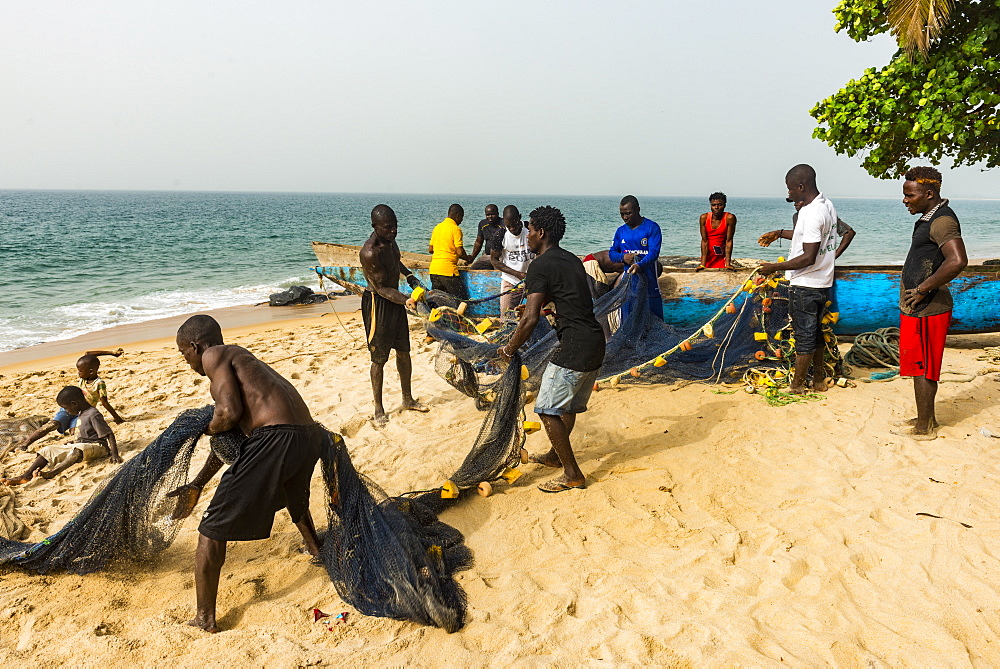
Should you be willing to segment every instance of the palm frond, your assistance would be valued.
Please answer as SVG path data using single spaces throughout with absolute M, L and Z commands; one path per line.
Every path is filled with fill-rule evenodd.
M 932 42 L 940 36 L 948 19 L 955 0 L 892 0 L 889 5 L 888 20 L 892 34 L 896 36 L 898 42 L 911 58 L 917 50 L 926 57 Z

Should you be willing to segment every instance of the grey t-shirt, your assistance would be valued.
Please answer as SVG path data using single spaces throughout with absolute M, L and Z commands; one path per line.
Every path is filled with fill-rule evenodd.
M 94 407 L 89 407 L 78 415 L 77 430 L 77 441 L 82 442 L 100 442 L 104 440 L 113 433 L 112 429 L 107 424 L 102 414 Z

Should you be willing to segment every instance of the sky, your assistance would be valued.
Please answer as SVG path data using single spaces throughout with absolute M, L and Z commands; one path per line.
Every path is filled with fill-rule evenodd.
M 585 0 L 403 1 L 108 0 L 5 1 L 0 36 L 0 130 L 0 189 L 102 189 L 423 193 L 693 196 L 721 190 L 733 196 L 781 196 L 785 171 L 798 162 L 813 164 L 823 192 L 838 197 L 899 197 L 900 183 L 870 178 L 858 162 L 813 139 L 810 108 L 868 67 L 886 63 L 896 47 L 888 36 L 860 44 L 834 31 L 833 0 L 681 0 L 590 2 Z M 949 197 L 1000 198 L 1000 172 L 967 167 L 947 172 L 943 192 Z

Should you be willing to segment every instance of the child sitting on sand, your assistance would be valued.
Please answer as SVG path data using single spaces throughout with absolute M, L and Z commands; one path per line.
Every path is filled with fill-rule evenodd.
M 77 462 L 88 461 L 108 455 L 113 463 L 122 463 L 114 433 L 100 412 L 88 402 L 83 390 L 77 386 L 66 386 L 58 394 L 56 400 L 60 407 L 70 415 L 76 417 L 77 438 L 75 442 L 67 444 L 51 444 L 38 449 L 36 458 L 25 473 L 18 477 L 0 480 L 0 484 L 11 486 L 26 483 L 35 477 L 51 479 Z M 48 471 L 42 471 L 45 466 L 52 466 Z
M 76 366 L 80 380 L 78 384 L 90 404 L 96 407 L 99 402 L 110 415 L 117 424 L 123 423 L 124 419 L 120 416 L 110 404 L 105 383 L 98 375 L 100 364 L 99 356 L 108 355 L 118 357 L 123 354 L 124 350 L 120 348 L 113 351 L 100 350 L 94 351 L 88 351 L 78 359 Z M 26 450 L 28 446 L 54 430 L 58 431 L 62 436 L 70 433 L 77 424 L 77 418 L 61 408 L 51 420 L 23 440 L 18 446 L 18 450 Z

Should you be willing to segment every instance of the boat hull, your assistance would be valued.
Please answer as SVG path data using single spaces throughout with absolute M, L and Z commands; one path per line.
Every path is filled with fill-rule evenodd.
M 851 336 L 885 327 L 898 327 L 899 266 L 842 266 L 837 268 L 832 311 L 839 311 L 840 317 L 834 329 L 838 335 Z M 682 329 L 699 327 L 711 318 L 721 301 L 729 298 L 745 281 L 746 273 L 722 271 L 665 268 L 659 279 L 666 322 Z M 949 284 L 955 303 L 950 331 L 954 334 L 1000 332 L 1000 272 L 993 266 L 976 266 L 968 268 Z M 316 253 L 320 262 L 335 260 L 344 263 L 337 266 L 318 266 L 316 271 L 355 292 L 364 291 L 367 283 L 357 261 L 357 247 L 314 243 L 313 247 L 337 247 L 336 255 Z M 500 293 L 500 273 L 492 270 L 460 270 L 471 301 Z M 418 254 L 407 254 L 403 261 L 426 286 L 430 286 L 430 278 L 426 268 L 429 258 Z M 478 317 L 498 315 L 498 300 L 469 305 L 466 314 Z M 409 288 L 401 280 L 399 289 L 408 294 Z

